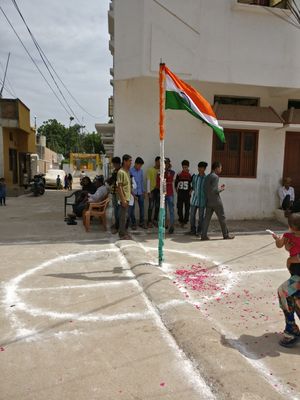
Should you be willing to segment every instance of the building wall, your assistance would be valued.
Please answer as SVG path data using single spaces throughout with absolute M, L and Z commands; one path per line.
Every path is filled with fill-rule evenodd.
M 145 170 L 152 164 L 155 156 L 159 154 L 159 133 L 158 120 L 159 116 L 158 89 L 158 79 L 144 78 L 139 78 L 115 82 L 115 155 L 121 155 L 128 152 L 134 158 L 140 155 L 145 161 Z M 257 173 L 256 179 L 246 178 L 220 178 L 227 188 L 222 195 L 228 218 L 252 218 L 271 217 L 274 211 L 278 206 L 277 190 L 283 171 L 285 129 L 265 129 L 259 131 Z M 209 162 L 208 173 L 210 168 L 212 159 L 212 130 L 185 111 L 166 110 L 166 130 L 165 155 L 171 159 L 172 165 L 176 172 L 180 170 L 182 159 L 188 159 L 191 164 L 191 172 L 197 172 L 197 165 L 200 160 Z M 199 84 L 193 83 L 208 100 L 212 101 L 214 94 L 218 93 L 236 95 L 240 94 L 260 97 L 262 105 L 274 105 L 276 109 L 282 110 L 286 109 L 287 97 L 272 97 L 268 88 L 253 87 L 247 88 L 237 85 Z
M 300 88 L 300 54 L 298 50 L 299 30 L 281 19 L 289 11 L 249 5 L 237 4 L 237 0 L 167 0 L 149 1 L 145 0 L 114 0 L 115 30 L 114 34 L 115 54 L 114 66 L 115 80 L 144 76 L 154 76 L 157 72 L 160 60 L 164 62 L 176 73 L 180 73 L 183 78 L 199 81 L 231 83 L 292 88 Z

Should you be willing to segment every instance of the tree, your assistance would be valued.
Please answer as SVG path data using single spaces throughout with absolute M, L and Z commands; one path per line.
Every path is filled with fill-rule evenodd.
M 64 154 L 65 156 L 66 150 L 66 145 L 65 141 L 67 128 L 63 124 L 59 123 L 56 119 L 50 119 L 44 122 L 37 130 L 39 135 L 44 135 L 46 138 L 46 146 L 57 153 Z
M 81 132 L 81 127 L 79 124 L 75 124 L 67 128 L 55 119 L 50 119 L 44 122 L 38 129 L 38 134 L 46 136 L 46 143 L 47 147 L 56 152 L 64 155 L 65 158 L 69 158 L 69 152 L 82 153 L 94 153 L 96 154 L 105 153 L 104 147 L 102 143 L 100 135 L 95 132 L 85 134 Z
M 83 137 L 83 147 L 86 153 L 95 154 L 105 153 L 105 150 L 103 145 L 101 139 L 100 135 L 95 132 L 90 133 L 86 134 Z

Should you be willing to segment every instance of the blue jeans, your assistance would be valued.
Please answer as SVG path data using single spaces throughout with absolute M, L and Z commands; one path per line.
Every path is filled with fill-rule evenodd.
M 205 207 L 191 206 L 191 215 L 190 219 L 191 227 L 191 232 L 199 234 L 201 234 L 204 218 L 205 211 Z M 198 225 L 196 230 L 196 216 L 198 210 Z
M 169 196 L 165 196 L 166 212 L 166 216 L 167 218 L 167 213 L 169 209 L 170 222 L 170 226 L 174 226 L 174 199 L 173 195 Z
M 142 195 L 136 195 L 137 200 L 139 207 L 139 215 L 140 213 L 139 222 L 140 224 L 144 224 L 144 196 Z M 132 225 L 136 225 L 135 210 L 135 202 L 132 207 L 131 205 L 129 212 L 130 217 L 130 221 Z

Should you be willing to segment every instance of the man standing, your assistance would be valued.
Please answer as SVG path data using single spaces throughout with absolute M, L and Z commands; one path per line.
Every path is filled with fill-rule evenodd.
M 120 168 L 117 174 L 117 187 L 118 199 L 120 203 L 119 224 L 119 236 L 121 240 L 129 240 L 132 238 L 128 234 L 126 230 L 126 223 L 129 204 L 130 199 L 131 195 L 131 181 L 129 171 L 131 166 L 132 160 L 131 155 L 125 154 L 122 158 L 122 168 Z
M 224 239 L 234 239 L 234 236 L 230 235 L 227 228 L 225 215 L 222 201 L 219 193 L 225 190 L 225 185 L 218 186 L 219 180 L 219 176 L 222 170 L 222 166 L 220 162 L 214 162 L 212 165 L 212 170 L 210 174 L 206 177 L 204 185 L 204 191 L 206 198 L 206 213 L 204 221 L 201 236 L 201 240 L 209 240 L 209 237 L 207 235 L 208 229 L 213 213 L 215 212 L 219 221 Z
M 192 187 L 191 210 L 191 220 L 190 218 L 191 226 L 191 231 L 187 233 L 194 235 L 199 236 L 201 235 L 203 223 L 206 204 L 206 200 L 204 190 L 204 184 L 206 176 L 205 171 L 208 164 L 204 161 L 198 162 L 198 174 L 194 174 L 192 178 Z M 197 210 L 198 212 L 198 223 L 196 227 L 196 220 Z
M 159 212 L 159 200 L 160 194 L 159 189 L 156 184 L 157 175 L 159 171 L 160 167 L 160 158 L 158 155 L 155 159 L 155 165 L 147 170 L 147 191 L 149 203 L 148 206 L 148 228 L 152 228 L 152 222 L 153 208 L 154 210 L 154 215 L 153 224 L 157 225 Z
M 130 170 L 130 175 L 134 178 L 137 188 L 133 189 L 133 193 L 135 200 L 137 200 L 139 207 L 139 216 L 140 214 L 139 223 L 139 227 L 146 228 L 144 220 L 144 197 L 145 193 L 144 191 L 143 176 L 143 172 L 142 167 L 144 163 L 143 159 L 141 157 L 137 157 L 135 161 L 134 165 Z M 136 229 L 135 206 L 135 201 L 131 207 L 130 214 L 130 218 L 133 229 Z
M 118 202 L 117 185 L 117 174 L 119 170 L 121 167 L 121 161 L 120 157 L 117 157 L 117 156 L 112 158 L 112 164 L 114 169 L 110 178 L 107 179 L 107 183 L 111 186 L 112 202 L 113 209 L 114 215 L 114 223 L 111 228 L 111 232 L 114 234 L 118 232 L 119 228 L 119 210 L 120 206 Z

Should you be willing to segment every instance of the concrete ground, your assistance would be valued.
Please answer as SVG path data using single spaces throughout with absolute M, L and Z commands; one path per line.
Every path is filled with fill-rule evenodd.
M 91 232 L 86 234 L 79 219 L 78 225 L 68 226 L 63 220 L 63 191 L 47 190 L 43 197 L 24 196 L 7 199 L 7 207 L 0 207 L 1 296 L 0 331 L 0 399 L 110 399 L 168 399 L 172 400 L 209 399 L 273 400 L 280 399 L 300 399 L 299 363 L 300 345 L 287 349 L 278 346 L 283 319 L 277 304 L 276 289 L 288 276 L 285 266 L 286 252 L 275 248 L 272 237 L 264 232 L 266 227 L 279 232 L 286 228 L 275 221 L 229 221 L 230 231 L 239 233 L 233 241 L 221 241 L 217 223 L 213 221 L 210 241 L 202 242 L 197 238 L 184 235 L 184 229 L 177 228 L 174 235 L 167 235 L 165 243 L 165 261 L 161 269 L 157 265 L 157 234 L 155 229 L 134 231 L 133 241 L 118 241 L 116 236 L 102 230 L 97 221 L 93 222 Z

